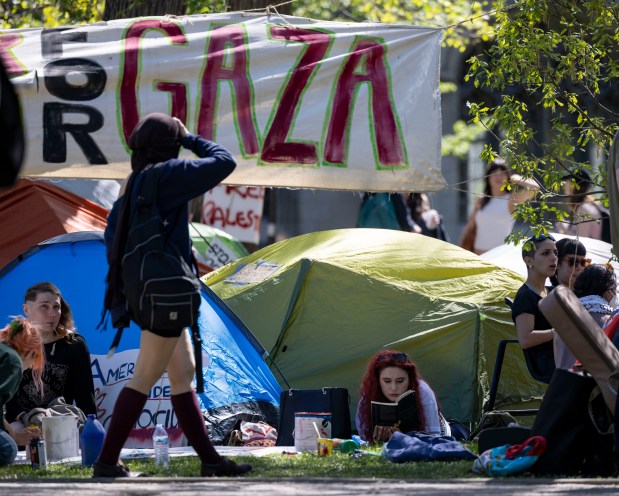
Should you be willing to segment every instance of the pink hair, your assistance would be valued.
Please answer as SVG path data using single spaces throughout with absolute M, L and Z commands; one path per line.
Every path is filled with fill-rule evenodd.
M 43 388 L 42 375 L 45 360 L 43 343 L 38 329 L 24 317 L 18 316 L 0 331 L 0 341 L 14 349 L 22 359 L 32 354 L 34 355 L 31 369 L 34 381 L 38 391 L 42 392 Z

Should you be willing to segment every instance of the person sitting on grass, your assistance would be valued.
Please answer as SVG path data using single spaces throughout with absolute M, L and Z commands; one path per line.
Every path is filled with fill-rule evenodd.
M 399 430 L 397 426 L 372 426 L 371 401 L 395 402 L 397 398 L 407 391 L 412 389 L 416 394 L 417 407 L 419 423 L 415 431 L 448 436 L 452 434 L 449 425 L 443 417 L 435 393 L 425 381 L 419 375 L 416 366 L 405 353 L 392 350 L 385 350 L 377 353 L 371 357 L 361 381 L 361 396 L 356 414 L 356 425 L 360 438 L 371 443 L 387 441 L 395 431 Z
M 29 423 L 40 424 L 45 409 L 61 404 L 74 405 L 80 410 L 80 417 L 97 413 L 91 365 L 91 357 L 84 337 L 77 333 L 72 310 L 58 288 L 51 282 L 45 281 L 34 284 L 26 290 L 22 309 L 27 318 L 38 330 L 44 344 L 45 359 L 42 377 L 43 390 L 38 391 L 31 371 L 25 371 L 17 392 L 6 406 L 6 419 L 17 428 Z
M 4 410 L 6 403 L 17 392 L 24 370 L 31 369 L 34 382 L 40 393 L 43 387 L 41 378 L 44 364 L 44 353 L 42 340 L 38 330 L 35 326 L 22 317 L 16 318 L 0 331 L 0 467 L 14 462 L 18 451 L 18 445 L 28 445 L 33 437 L 41 436 L 39 429 L 28 429 L 16 430 L 4 419 Z

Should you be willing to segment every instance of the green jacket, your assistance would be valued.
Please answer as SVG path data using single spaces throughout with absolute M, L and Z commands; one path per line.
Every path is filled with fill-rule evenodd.
M 4 411 L 5 405 L 17 391 L 22 377 L 23 367 L 22 362 L 17 352 L 8 345 L 0 343 L 0 429 L 6 430 L 4 424 Z

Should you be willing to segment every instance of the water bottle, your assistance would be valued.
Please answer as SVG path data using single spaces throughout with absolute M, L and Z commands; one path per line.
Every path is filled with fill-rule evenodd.
M 167 467 L 169 466 L 169 440 L 167 432 L 161 424 L 157 424 L 153 434 L 153 444 L 155 456 L 155 463 L 160 466 Z
M 80 438 L 82 465 L 85 466 L 92 466 L 96 460 L 101 450 L 105 435 L 105 430 L 101 423 L 97 419 L 95 414 L 88 414 L 87 419 L 81 432 Z

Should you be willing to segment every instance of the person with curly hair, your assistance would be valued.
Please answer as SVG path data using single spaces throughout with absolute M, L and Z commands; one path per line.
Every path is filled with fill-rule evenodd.
M 438 400 L 433 390 L 420 376 L 415 365 L 409 358 L 407 354 L 393 350 L 382 350 L 371 357 L 361 381 L 360 394 L 360 399 L 356 415 L 356 425 L 360 438 L 371 443 L 387 441 L 398 428 L 394 426 L 372 426 L 371 401 L 386 402 L 393 402 L 406 391 L 413 390 L 416 394 L 419 423 L 415 431 L 423 432 L 440 435 L 451 435 L 449 425 L 440 412 Z
M 589 264 L 580 274 L 574 284 L 574 293 L 591 316 L 600 327 L 604 329 L 612 317 L 616 303 L 617 283 L 613 267 L 609 264 Z M 555 360 L 558 368 L 571 369 L 576 361 L 575 355 L 564 342 L 555 336 L 554 348 Z
M 617 295 L 617 282 L 613 267 L 609 264 L 590 264 L 580 274 L 576 280 L 574 286 L 574 293 L 596 322 L 600 327 L 604 328 L 613 313 Z
M 13 428 L 4 417 L 4 410 L 6 403 L 17 392 L 24 370 L 31 370 L 34 386 L 40 391 L 43 387 L 41 379 L 44 361 L 44 354 L 42 340 L 37 328 L 23 317 L 17 317 L 0 331 L 0 467 L 9 464 L 15 460 L 18 450 L 18 445 L 27 445 L 33 437 L 41 435 L 40 430 L 26 428 L 18 430 Z
M 27 289 L 24 298 L 23 311 L 30 322 L 38 328 L 44 344 L 45 354 L 45 362 L 42 377 L 42 391 L 37 388 L 31 371 L 25 371 L 18 390 L 14 397 L 7 404 L 7 419 L 11 422 L 20 422 L 34 408 L 47 408 L 50 403 L 62 397 L 67 404 L 74 404 L 86 414 L 96 414 L 96 410 L 90 354 L 84 338 L 76 332 L 72 310 L 60 291 L 53 283 L 45 281 L 35 284 Z

